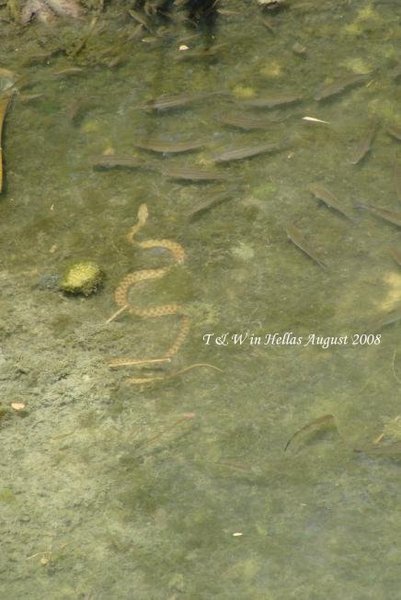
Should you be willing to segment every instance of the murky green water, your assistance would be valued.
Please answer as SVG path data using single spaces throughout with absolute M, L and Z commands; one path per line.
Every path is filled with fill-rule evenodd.
M 3 144 L 6 185 L 0 201 L 1 321 L 0 377 L 2 390 L 0 511 L 1 517 L 0 592 L 7 599 L 243 599 L 398 598 L 401 524 L 399 514 L 400 467 L 397 451 L 401 362 L 398 323 L 382 327 L 382 323 L 401 308 L 401 272 L 387 250 L 401 244 L 399 228 L 353 206 L 362 204 L 400 211 L 395 181 L 401 150 L 385 128 L 401 125 L 401 85 L 394 73 L 399 63 L 400 13 L 393 3 L 292 1 L 288 9 L 267 17 L 274 30 L 267 29 L 253 3 L 223 3 L 213 44 L 221 46 L 215 56 L 183 60 L 182 44 L 201 50 L 208 40 L 179 22 L 163 33 L 136 35 L 123 6 L 109 6 L 81 52 L 72 56 L 90 25 L 59 22 L 53 29 L 35 23 L 20 31 L 4 22 L 0 64 L 22 78 L 7 115 Z M 109 369 L 111 358 L 161 358 L 178 334 L 178 316 L 142 319 L 124 313 L 110 323 L 105 322 L 117 309 L 113 292 L 127 273 L 169 265 L 168 251 L 136 248 L 125 239 L 141 203 L 147 203 L 150 218 L 136 238 L 176 240 L 186 251 L 186 260 L 162 278 L 131 288 L 130 302 L 143 306 L 179 303 L 191 319 L 190 333 L 169 365 Z M 173 181 L 159 172 L 172 166 L 210 168 L 212 155 L 228 148 L 288 139 L 286 150 L 220 166 L 228 181 L 201 183 Z M 221 116 L 247 110 L 237 104 L 247 96 L 300 93 L 306 100 L 293 106 L 252 112 L 279 118 L 265 130 L 243 131 L 222 125 Z M 64 296 L 51 285 L 69 264 L 82 258 L 97 261 L 107 275 L 103 289 L 88 298 Z M 172 157 L 136 150 L 136 139 L 204 139 L 204 150 Z M 175 111 L 145 111 L 139 107 L 156 96 L 188 92 L 224 92 Z M 312 99 L 318 87 L 350 73 L 370 73 L 367 82 L 321 103 Z M 91 164 L 104 153 L 148 159 L 158 170 L 94 170 Z M 355 220 L 349 221 L 315 200 L 306 188 L 314 181 L 326 186 Z M 374 117 L 381 123 L 370 152 L 358 165 L 351 164 L 352 154 Z M 328 265 L 323 270 L 289 240 L 285 231 L 295 223 L 314 253 Z M 284 453 L 286 442 L 302 427 L 330 413 L 338 429 L 300 432 Z M 349 337 L 344 345 L 305 344 L 312 335 Z M 225 193 L 225 201 L 194 217 L 195 209 Z M 126 385 L 127 377 L 166 377 L 145 385 Z M 265 343 L 267 334 L 291 332 L 281 344 Z M 27 406 L 21 413 L 9 407 L 22 401 Z M 354 343 L 353 334 L 373 334 Z M 75 73 L 56 74 L 72 67 L 83 69 Z M 304 121 L 305 115 L 328 123 Z M 186 369 L 201 362 L 211 366 Z

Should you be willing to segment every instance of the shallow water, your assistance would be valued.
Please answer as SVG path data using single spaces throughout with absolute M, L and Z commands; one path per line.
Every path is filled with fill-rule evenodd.
M 393 174 L 400 157 L 399 143 L 386 133 L 386 126 L 401 125 L 401 84 L 393 75 L 398 65 L 399 17 L 391 3 L 303 1 L 269 17 L 275 32 L 267 30 L 257 9 L 230 1 L 231 14 L 220 15 L 213 43 L 222 47 L 213 57 L 183 60 L 179 45 L 194 32 L 178 22 L 163 35 L 129 39 L 133 27 L 118 4 L 99 20 L 104 26 L 75 58 L 73 53 L 89 24 L 58 23 L 53 30 L 36 23 L 20 31 L 6 24 L 0 65 L 23 77 L 7 114 L 3 144 L 6 181 L 0 204 L 1 283 L 0 372 L 2 387 L 0 516 L 1 526 L 0 590 L 6 598 L 102 599 L 245 598 L 284 600 L 295 598 L 397 598 L 399 594 L 399 456 L 353 452 L 371 446 L 384 431 L 383 445 L 398 441 L 399 390 L 401 382 L 399 323 L 381 327 L 388 314 L 401 309 L 401 274 L 387 248 L 401 243 L 399 228 L 353 206 L 363 204 L 400 210 Z M 142 320 L 126 313 L 106 324 L 116 309 L 113 292 L 127 273 L 169 265 L 168 251 L 139 249 L 125 239 L 142 202 L 148 205 L 149 219 L 137 239 L 174 239 L 185 248 L 186 260 L 159 280 L 131 288 L 130 300 L 143 306 L 179 303 L 191 318 L 191 331 L 170 365 L 154 370 L 131 367 L 111 370 L 107 361 L 118 357 L 153 358 L 162 357 L 179 331 L 176 316 Z M 216 167 L 227 175 L 227 182 L 181 183 L 150 170 L 94 170 L 91 163 L 105 153 L 141 157 L 160 169 L 171 166 L 208 168 L 215 152 L 288 139 L 288 149 Z M 303 103 L 256 113 L 284 117 L 267 129 L 246 132 L 221 125 L 219 115 L 244 110 L 235 101 L 270 94 L 302 94 Z M 51 285 L 72 261 L 94 259 L 107 274 L 103 289 L 88 298 L 65 296 Z M 158 137 L 168 141 L 206 139 L 204 150 L 179 156 L 155 155 L 135 149 L 133 140 Z M 146 111 L 139 107 L 160 95 L 185 93 L 222 92 L 173 111 Z M 319 86 L 351 73 L 372 73 L 367 82 L 320 103 L 312 99 Z M 317 202 L 306 188 L 315 181 L 327 187 L 356 219 L 352 222 Z M 284 453 L 285 444 L 298 429 L 327 413 L 334 415 L 339 430 L 298 437 Z M 328 269 L 322 269 L 287 239 L 286 228 L 294 222 Z M 350 164 L 354 150 L 375 116 L 381 125 L 368 155 L 357 165 Z M 228 199 L 193 219 L 190 214 L 205 202 L 228 192 Z M 305 344 L 312 335 L 347 338 L 347 344 Z M 301 337 L 300 343 L 265 343 L 267 333 Z M 126 385 L 128 377 L 165 375 L 165 379 L 143 385 Z M 66 51 L 40 60 L 31 58 L 61 47 Z M 83 71 L 55 76 L 61 70 L 78 66 Z M 201 362 L 222 370 L 205 367 L 179 372 Z M 307 48 L 303 56 L 293 51 L 295 42 Z M 205 35 L 186 44 L 204 47 Z M 22 413 L 9 407 L 15 402 L 26 403 Z M 304 122 L 305 115 L 328 123 Z

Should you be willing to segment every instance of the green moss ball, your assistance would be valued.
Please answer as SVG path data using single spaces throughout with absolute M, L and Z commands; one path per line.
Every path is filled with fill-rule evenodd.
M 72 294 L 80 294 L 87 296 L 97 291 L 97 290 L 104 280 L 104 273 L 96 263 L 92 261 L 79 261 L 69 266 L 65 272 L 62 278 L 59 286 L 62 291 Z

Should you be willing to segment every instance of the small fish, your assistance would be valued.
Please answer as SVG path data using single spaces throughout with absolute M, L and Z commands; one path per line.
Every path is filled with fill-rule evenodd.
M 163 140 L 157 139 L 148 139 L 143 141 L 139 140 L 134 142 L 135 147 L 157 153 L 167 153 L 171 154 L 176 153 L 182 153 L 192 151 L 199 149 L 205 145 L 202 141 L 173 142 L 167 142 Z
M 222 15 L 223 16 L 236 16 L 241 15 L 241 12 L 239 11 L 232 10 L 228 9 L 218 8 L 217 10 L 218 14 Z
M 322 84 L 317 90 L 314 96 L 315 101 L 320 101 L 328 99 L 340 94 L 347 90 L 348 90 L 355 86 L 360 85 L 368 80 L 370 74 L 350 74 L 340 79 L 338 79 L 331 83 L 327 84 Z
M 223 163 L 246 159 L 266 153 L 270 153 L 286 149 L 288 146 L 288 142 L 281 142 L 277 143 L 268 143 L 251 146 L 230 149 L 214 155 L 213 160 L 217 163 Z
M 251 98 L 251 99 L 241 101 L 240 104 L 245 107 L 261 108 L 265 108 L 269 109 L 287 105 L 301 102 L 305 98 L 297 93 L 293 95 L 271 95 L 271 96 Z
M 308 244 L 305 238 L 300 230 L 293 224 L 289 224 L 286 229 L 287 235 L 291 242 L 306 254 L 310 258 L 317 264 L 322 268 L 327 268 L 327 265 L 310 249 Z
M 361 204 L 356 206 L 356 208 L 366 209 L 367 210 L 376 216 L 401 228 L 401 211 L 393 211 L 379 207 L 376 207 L 368 205 Z
M 188 215 L 188 219 L 190 223 L 194 221 L 205 214 L 205 213 L 219 205 L 229 200 L 232 200 L 235 194 L 226 191 L 198 204 Z
M 214 95 L 221 93 L 222 92 L 203 92 L 205 93 L 191 94 L 186 93 L 177 95 L 163 95 L 158 98 L 147 101 L 138 108 L 162 111 L 165 110 L 179 109 Z
M 161 170 L 162 174 L 167 177 L 172 179 L 189 181 L 200 182 L 223 180 L 227 180 L 227 176 L 214 170 L 194 167 L 170 167 Z
M 262 18 L 261 21 L 263 25 L 267 28 L 270 33 L 274 34 L 276 33 L 276 29 L 271 19 L 266 18 Z
M 83 71 L 84 73 L 84 69 L 80 67 L 68 67 L 55 71 L 54 71 L 50 74 L 54 77 L 67 77 L 71 76 L 80 75 Z
M 135 21 L 141 25 L 149 32 L 152 32 L 153 29 L 149 18 L 145 15 L 139 12 L 129 8 L 128 12 L 129 16 Z
M 39 93 L 35 94 L 19 94 L 18 98 L 19 102 L 23 103 L 23 104 L 31 102 L 43 97 L 45 95 L 42 93 Z
M 295 439 L 300 437 L 304 438 L 312 434 L 316 434 L 328 429 L 334 429 L 338 432 L 335 418 L 332 414 L 327 414 L 312 421 L 307 424 L 296 431 L 291 437 L 288 441 L 284 449 L 285 452 L 290 445 Z
M 350 161 L 354 165 L 359 164 L 366 156 L 370 152 L 373 140 L 378 130 L 379 124 L 376 120 L 372 122 L 367 131 L 358 143 L 355 148 Z
M 110 155 L 105 155 L 93 160 L 92 164 L 93 168 L 98 169 L 102 169 L 125 168 L 131 169 L 144 168 L 150 170 L 156 170 L 155 167 L 144 161 L 135 157 Z
M 347 214 L 347 213 L 339 204 L 337 199 L 335 195 L 322 185 L 318 183 L 313 183 L 307 187 L 308 189 L 313 196 L 317 199 L 323 202 L 327 207 L 332 209 L 338 212 L 349 220 L 353 221 L 353 218 Z

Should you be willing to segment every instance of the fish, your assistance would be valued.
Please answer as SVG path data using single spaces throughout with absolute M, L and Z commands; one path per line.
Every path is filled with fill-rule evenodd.
M 360 85 L 367 81 L 371 74 L 356 74 L 352 73 L 336 80 L 334 82 L 327 84 L 321 84 L 316 91 L 314 97 L 315 101 L 320 101 L 328 99 L 340 94 L 347 90 L 348 90 L 355 86 Z
M 323 202 L 327 207 L 332 209 L 336 211 L 342 215 L 349 220 L 353 221 L 353 219 L 340 205 L 335 195 L 322 185 L 318 183 L 313 183 L 308 186 L 308 191 L 317 199 Z
M 290 241 L 302 251 L 317 264 L 322 268 L 326 269 L 327 265 L 311 250 L 305 238 L 300 230 L 293 224 L 289 224 L 286 228 L 286 232 L 288 237 Z
M 58 70 L 54 71 L 50 74 L 54 77 L 61 77 L 59 78 L 73 76 L 82 74 L 83 71 L 84 73 L 84 69 L 80 67 L 67 67 L 69 68 L 65 68 Z
M 232 10 L 228 9 L 218 8 L 217 10 L 218 14 L 222 15 L 223 16 L 236 16 L 241 15 L 241 12 L 239 11 Z M 218 2 L 214 3 L 217 4 L 217 3 Z
M 192 151 L 199 149 L 206 144 L 202 141 L 171 142 L 169 142 L 159 139 L 153 139 L 149 138 L 149 139 L 141 141 L 142 140 L 135 141 L 133 145 L 138 148 L 149 151 L 157 153 L 167 153 L 171 154 L 176 153 L 182 153 Z
M 274 108 L 291 104 L 298 103 L 304 100 L 303 96 L 298 94 L 288 95 L 273 95 L 262 97 L 257 97 L 244 100 L 239 103 L 240 105 L 245 107 L 262 108 L 268 108 L 266 109 Z
M 368 210 L 368 211 L 384 220 L 397 226 L 401 228 L 401 211 L 393 211 L 380 207 L 376 207 L 369 205 L 360 204 L 355 206 L 357 208 Z
M 360 163 L 366 156 L 370 152 L 373 140 L 378 130 L 379 125 L 378 121 L 374 120 L 370 125 L 366 133 L 362 137 L 356 146 L 350 160 L 351 164 L 356 165 Z
M 319 433 L 326 429 L 333 429 L 338 431 L 335 418 L 332 414 L 328 414 L 313 420 L 307 424 L 296 431 L 290 438 L 285 446 L 284 450 L 285 452 L 295 439 L 301 436 L 305 437 L 309 435 Z
M 152 33 L 153 29 L 150 19 L 145 15 L 139 12 L 129 8 L 128 12 L 129 16 L 133 19 L 138 23 L 143 26 L 143 28 Z
M 157 170 L 154 166 L 138 158 L 134 157 L 127 156 L 109 155 L 105 155 L 100 157 L 93 160 L 92 165 L 94 169 L 103 169 L 124 168 L 131 169 L 144 168 L 150 170 Z
M 267 28 L 270 33 L 274 34 L 276 33 L 276 29 L 275 26 L 271 20 L 267 18 L 262 18 L 261 21 L 263 25 Z
M 213 208 L 229 200 L 233 199 L 234 194 L 230 192 L 224 192 L 203 202 L 190 211 L 188 215 L 188 221 L 190 222 L 194 221 Z
M 42 93 L 39 93 L 35 94 L 19 94 L 18 98 L 19 102 L 23 103 L 23 104 L 31 102 L 43 97 L 45 95 Z
M 283 150 L 288 147 L 288 142 L 284 141 L 277 143 L 266 143 L 257 145 L 233 148 L 216 154 L 212 157 L 215 163 L 225 163 L 233 161 L 241 160 L 267 153 L 270 153 Z
M 205 92 L 194 94 L 186 93 L 175 95 L 163 95 L 155 99 L 150 100 L 139 106 L 138 108 L 150 110 L 156 110 L 160 111 L 184 108 L 191 104 L 214 95 L 220 94 L 223 92 Z
M 165 176 L 172 179 L 189 181 L 200 182 L 224 180 L 227 180 L 227 176 L 214 170 L 194 167 L 169 167 L 161 170 L 161 173 Z

